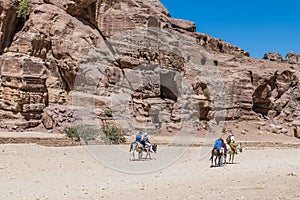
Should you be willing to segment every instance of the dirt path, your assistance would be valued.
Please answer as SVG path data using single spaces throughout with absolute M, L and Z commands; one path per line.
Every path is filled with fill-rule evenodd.
M 300 199 L 300 167 L 299 148 L 285 149 L 268 148 L 256 149 L 251 148 L 247 149 L 236 157 L 236 164 L 227 165 L 221 168 L 210 168 L 209 156 L 206 151 L 198 147 L 167 147 L 160 146 L 158 152 L 151 161 L 129 161 L 128 146 L 103 146 L 90 148 L 82 147 L 64 147 L 58 148 L 19 144 L 21 145 L 0 145 L 0 156 L 1 160 L 0 167 L 0 199 L 127 199 L 131 198 L 136 199 Z M 141 174 L 133 174 L 129 171 L 141 172 Z M 150 168 L 153 172 L 147 173 Z

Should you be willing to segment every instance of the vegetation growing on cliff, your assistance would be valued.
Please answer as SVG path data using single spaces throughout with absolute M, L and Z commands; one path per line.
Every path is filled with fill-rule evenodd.
M 18 7 L 16 13 L 17 11 L 17 17 L 20 18 L 25 18 L 28 13 L 30 8 L 29 1 L 30 0 L 20 0 Z

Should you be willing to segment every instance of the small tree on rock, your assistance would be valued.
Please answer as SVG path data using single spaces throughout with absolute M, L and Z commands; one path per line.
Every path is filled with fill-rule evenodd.
M 24 18 L 26 17 L 28 13 L 30 8 L 29 4 L 29 0 L 20 0 L 16 13 L 17 13 L 17 17 L 20 18 Z

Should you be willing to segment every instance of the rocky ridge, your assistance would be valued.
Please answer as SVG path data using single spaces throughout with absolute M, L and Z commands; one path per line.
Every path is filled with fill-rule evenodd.
M 264 55 L 263 59 L 272 61 L 282 63 L 296 64 L 300 64 L 300 54 L 298 54 L 294 52 L 289 52 L 285 57 L 285 59 L 282 58 L 282 55 L 276 52 L 269 52 Z
M 176 131 L 185 126 L 202 127 L 198 124 L 234 120 L 266 120 L 296 125 L 299 119 L 299 54 L 289 53 L 284 61 L 280 55 L 272 53 L 265 55 L 264 59 L 249 58 L 249 53 L 240 48 L 202 33 L 197 33 L 195 23 L 184 20 L 172 18 L 167 9 L 158 0 L 62 0 L 31 0 L 29 15 L 25 18 L 16 18 L 17 1 L 0 0 L 0 122 L 1 129 L 20 130 L 36 127 L 49 130 L 60 131 L 66 126 L 82 123 L 90 125 L 109 123 L 114 123 L 128 129 L 144 129 L 150 132 L 156 132 L 160 130 Z M 107 115 L 107 111 L 112 112 L 112 117 Z

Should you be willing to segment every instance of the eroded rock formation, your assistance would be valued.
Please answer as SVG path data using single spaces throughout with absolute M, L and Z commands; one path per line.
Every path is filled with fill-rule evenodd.
M 16 1 L 9 1 L 1 0 L 0 3 L 0 54 L 2 53 L 4 49 L 10 45 L 11 41 L 13 38 L 15 31 L 17 28 L 17 24 L 16 11 L 17 5 Z
M 220 121 L 224 120 L 265 118 L 291 122 L 299 117 L 299 54 L 289 52 L 284 61 L 279 54 L 266 54 L 263 60 L 249 58 L 249 53 L 240 48 L 202 33 L 196 33 L 196 25 L 192 22 L 172 18 L 166 8 L 158 0 L 63 0 L 32 0 L 29 14 L 21 24 L 16 15 L 17 1 L 1 0 L 0 5 L 0 116 L 0 124 L 2 128 L 12 129 L 21 129 L 38 126 L 60 130 L 66 126 L 81 123 L 90 124 L 112 122 L 130 129 L 143 128 L 154 132 L 160 129 L 171 131 L 182 128 L 184 121 L 188 126 L 203 120 Z M 107 116 L 107 111 L 112 111 L 112 116 Z

